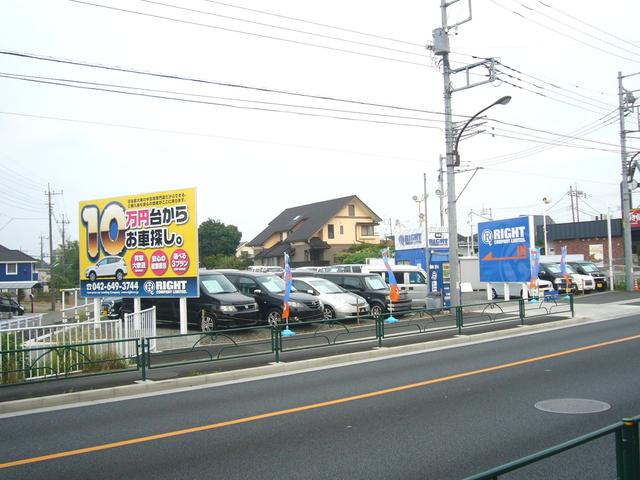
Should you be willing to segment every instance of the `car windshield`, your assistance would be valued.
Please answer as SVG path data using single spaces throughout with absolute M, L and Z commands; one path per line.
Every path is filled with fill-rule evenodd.
M 561 272 L 560 265 L 558 264 L 550 264 L 552 265 L 547 265 L 545 266 L 548 271 L 554 274 L 560 274 Z
M 320 293 L 327 294 L 332 294 L 343 293 L 347 290 L 345 290 L 339 286 L 332 282 L 324 279 L 315 279 L 313 280 L 309 280 L 308 283 L 318 290 Z
M 365 277 L 365 281 L 369 289 L 374 290 L 384 290 L 388 288 L 383 279 L 378 275 L 373 275 Z
M 284 292 L 285 288 L 285 283 L 283 279 L 275 275 L 267 275 L 259 278 L 259 282 L 265 289 L 271 293 L 280 293 Z
M 238 291 L 233 284 L 224 276 L 221 274 L 216 274 L 214 275 L 204 275 L 200 276 L 200 278 L 202 285 L 208 294 L 233 293 Z
M 599 271 L 598 267 L 595 264 L 591 263 L 582 263 L 580 265 L 585 272 L 590 273 L 598 273 Z

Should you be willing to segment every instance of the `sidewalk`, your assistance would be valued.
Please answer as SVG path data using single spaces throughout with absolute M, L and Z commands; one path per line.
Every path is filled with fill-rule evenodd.
M 91 401 L 171 389 L 189 387 L 319 367 L 355 361 L 369 361 L 387 356 L 408 354 L 481 340 L 493 339 L 522 334 L 526 332 L 539 331 L 628 316 L 640 311 L 640 294 L 625 294 L 620 295 L 612 294 L 590 295 L 576 300 L 576 316 L 572 319 L 556 319 L 552 317 L 528 321 L 524 327 L 512 323 L 474 328 L 472 334 L 458 337 L 453 330 L 428 333 L 426 341 L 424 336 L 386 339 L 384 348 L 378 348 L 373 342 L 330 346 L 310 350 L 283 352 L 279 363 L 273 363 L 273 356 L 260 356 L 149 370 L 146 382 L 142 382 L 140 372 L 119 373 L 4 387 L 0 389 L 0 413 L 4 413 L 69 403 Z

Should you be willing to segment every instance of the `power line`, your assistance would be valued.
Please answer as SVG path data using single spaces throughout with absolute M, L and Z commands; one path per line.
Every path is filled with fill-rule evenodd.
M 326 24 L 283 15 L 261 10 L 244 7 L 228 3 L 221 2 L 213 0 L 202 0 L 209 3 L 217 4 L 229 7 L 276 17 L 300 22 L 342 31 L 371 37 L 409 45 L 424 48 L 424 45 L 412 42 L 397 39 L 364 32 Z
M 55 85 L 60 85 L 72 87 L 76 85 L 63 85 L 63 83 L 80 84 L 88 85 L 98 87 L 106 87 L 124 89 L 136 91 L 149 92 L 156 94 L 164 94 L 179 95 L 191 97 L 221 100 L 243 102 L 264 105 L 294 108 L 301 108 L 322 111 L 368 115 L 381 117 L 442 123 L 442 120 L 431 119 L 420 117 L 413 117 L 361 111 L 339 109 L 306 105 L 262 101 L 238 98 L 215 96 L 168 90 L 151 89 L 147 88 L 124 85 L 105 83 L 92 82 L 80 80 L 17 74 L 4 72 L 0 72 L 0 78 L 6 78 L 20 80 L 40 80 L 44 83 L 51 83 Z
M 477 163 L 485 166 L 499 164 L 540 153 L 554 147 L 552 146 L 538 146 L 510 154 L 484 158 L 479 160 Z M 558 142 L 561 143 L 567 143 L 579 135 L 583 136 L 605 127 L 616 121 L 616 109 L 608 114 L 603 116 L 596 120 L 582 127 L 569 133 L 573 137 Z
M 197 13 L 251 24 L 273 28 L 296 33 L 301 33 L 307 35 L 317 36 L 322 38 L 356 44 L 357 45 L 371 47 L 409 55 L 418 56 L 425 59 L 429 57 L 424 53 L 419 53 L 388 47 L 348 39 L 291 28 L 277 25 L 254 21 L 237 17 L 230 16 L 212 12 L 184 7 L 152 0 L 137 0 L 142 2 L 176 9 L 193 13 Z
M 520 175 L 529 177 L 533 176 L 534 177 L 546 178 L 563 180 L 578 181 L 588 183 L 593 183 L 609 185 L 617 185 L 620 183 L 612 182 L 606 182 L 598 180 L 590 180 L 581 178 L 577 178 L 574 176 L 564 176 L 544 174 L 530 171 L 532 170 L 520 171 L 506 170 L 492 167 L 488 166 L 482 168 L 487 171 L 492 171 L 502 173 L 507 173 L 511 175 Z
M 320 114 L 279 109 L 262 107 L 236 105 L 218 102 L 213 102 L 204 100 L 190 99 L 160 95 L 127 91 L 118 90 L 94 86 L 68 84 L 59 82 L 40 80 L 28 78 L 16 78 L 19 80 L 37 83 L 75 88 L 79 89 L 112 93 L 155 99 L 168 100 L 196 104 L 209 105 L 265 112 L 290 114 L 309 117 L 324 118 L 389 125 L 421 128 L 432 129 L 440 129 L 440 127 L 434 127 L 425 125 L 377 120 L 361 118 L 357 118 L 334 115 Z M 0 77 L 11 78 L 11 77 L 0 75 Z
M 278 146 L 283 146 L 316 150 L 360 155 L 365 156 L 420 162 L 422 163 L 424 159 L 401 157 L 372 153 L 361 152 L 298 144 L 293 144 L 253 139 L 238 137 L 234 137 L 166 129 L 154 128 L 141 126 L 122 124 L 94 121 L 57 117 L 21 113 L 4 111 L 0 111 L 0 114 L 39 119 L 50 120 L 84 124 L 95 126 L 104 126 L 118 128 L 123 128 L 144 131 L 165 133 L 227 140 L 247 142 Z
M 342 98 L 310 94 L 299 92 L 290 91 L 226 82 L 217 81 L 171 74 L 141 70 L 74 60 L 65 59 L 16 51 L 0 50 L 0 54 L 22 58 L 99 69 L 166 79 L 192 82 L 200 84 L 205 84 L 256 91 L 266 93 L 273 93 L 322 100 L 341 102 L 359 105 L 363 105 L 424 113 L 429 113 L 444 116 L 444 112 L 433 111 L 387 104 L 382 104 Z M 469 116 L 455 115 L 461 118 L 469 118 Z
M 513 0 L 511 1 L 520 5 L 524 8 L 561 25 L 569 28 L 586 36 L 614 47 L 631 54 L 638 56 L 640 56 L 640 53 L 625 48 L 584 31 L 544 13 L 542 13 L 536 9 L 530 6 L 525 4 L 518 0 Z
M 154 14 L 131 10 L 100 4 L 93 3 L 82 0 L 67 0 L 71 2 L 110 10 L 153 18 L 207 28 L 229 32 L 243 34 L 256 37 L 280 41 L 305 46 L 309 46 L 334 51 L 385 60 L 425 67 L 430 66 L 427 64 L 379 55 L 372 54 L 334 47 L 307 42 L 251 32 L 192 21 L 185 20 Z
M 538 0 L 538 4 L 539 3 L 548 8 L 552 9 L 561 14 L 565 16 L 570 18 L 575 21 L 583 24 L 600 32 L 610 36 L 624 43 L 626 43 L 638 49 L 638 45 L 626 40 L 611 33 L 598 27 L 586 22 L 581 20 L 574 15 L 576 14 L 568 14 L 551 5 L 545 3 L 539 0 Z
M 540 90 L 543 90 L 568 99 L 577 102 L 602 110 L 608 110 L 615 106 L 599 101 L 598 100 L 586 101 L 579 98 L 575 98 L 573 93 L 569 95 L 558 91 L 552 90 L 546 87 L 498 69 L 496 69 L 496 73 L 503 75 L 515 81 L 530 85 Z M 600 105 L 591 102 L 592 101 L 600 103 Z
M 541 27 L 554 32 L 560 35 L 571 39 L 581 44 L 597 50 L 610 55 L 626 60 L 633 62 L 637 62 L 637 60 L 626 57 L 609 51 L 576 38 L 568 34 L 544 24 L 537 21 L 516 11 L 502 5 L 495 0 L 489 0 L 494 4 L 499 7 L 512 13 L 524 19 Z
M 523 90 L 553 101 L 567 105 L 590 112 L 590 113 L 601 114 L 603 111 L 597 111 L 569 102 L 555 98 L 540 92 L 535 91 L 530 89 L 501 78 L 500 81 L 515 88 Z
M 540 144 L 545 145 L 551 145 L 555 147 L 564 147 L 577 148 L 589 150 L 601 151 L 609 153 L 618 153 L 618 151 L 613 149 L 607 149 L 595 147 L 572 145 L 561 144 L 556 142 L 549 142 L 538 140 L 507 135 L 496 133 L 489 133 L 489 135 L 497 137 L 505 138 L 514 140 L 531 142 Z

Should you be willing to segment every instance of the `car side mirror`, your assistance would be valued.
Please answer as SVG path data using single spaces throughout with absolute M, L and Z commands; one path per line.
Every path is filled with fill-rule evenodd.
M 305 292 L 311 295 L 315 295 L 315 294 L 314 290 L 310 289 Z
M 255 289 L 253 292 L 253 294 L 258 295 L 262 294 L 262 293 L 261 289 Z

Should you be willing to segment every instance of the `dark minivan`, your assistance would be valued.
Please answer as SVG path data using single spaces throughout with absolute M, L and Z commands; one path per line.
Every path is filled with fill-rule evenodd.
M 571 290 L 574 294 L 577 290 L 577 286 L 571 279 L 569 275 L 568 284 L 561 272 L 561 267 L 559 263 L 541 263 L 539 267 L 539 273 L 538 277 L 541 279 L 550 281 L 552 283 L 554 290 L 562 291 Z M 567 273 L 571 273 L 572 271 L 570 266 L 568 266 Z
M 224 275 L 237 287 L 239 291 L 254 298 L 259 307 L 262 321 L 271 324 L 281 322 L 285 289 L 285 281 L 275 274 L 249 271 L 229 270 L 223 270 Z M 291 320 L 302 321 L 322 320 L 324 315 L 322 303 L 314 296 L 306 293 L 298 292 L 294 289 L 291 293 L 289 303 Z
M 25 311 L 25 307 L 20 304 L 10 297 L 6 296 L 0 296 L 0 312 L 7 313 L 7 316 L 19 316 L 24 315 Z
M 390 311 L 389 304 L 389 288 L 380 275 L 376 274 L 356 273 L 311 272 L 307 272 L 314 276 L 326 279 L 333 282 L 349 291 L 364 297 L 370 306 L 371 317 L 376 318 L 383 313 Z M 407 312 L 411 310 L 412 303 L 405 292 L 400 292 L 400 301 L 393 303 L 393 312 Z
M 589 275 L 594 278 L 595 286 L 597 291 L 604 291 L 607 289 L 608 285 L 607 279 L 604 273 L 602 273 L 594 263 L 589 261 L 570 261 L 569 264 L 577 273 L 585 275 Z
M 198 328 L 203 331 L 212 331 L 221 328 L 238 328 L 254 326 L 259 322 L 259 309 L 254 299 L 239 292 L 235 286 L 221 273 L 211 270 L 200 270 L 200 297 L 187 299 L 187 321 L 189 326 Z M 143 309 L 156 306 L 156 316 L 159 320 L 179 324 L 179 298 L 142 298 L 141 305 Z M 115 316 L 124 317 L 124 313 L 129 313 L 133 311 L 133 299 L 126 298 L 121 301 L 121 309 L 117 312 L 117 305 L 113 305 L 110 317 Z

